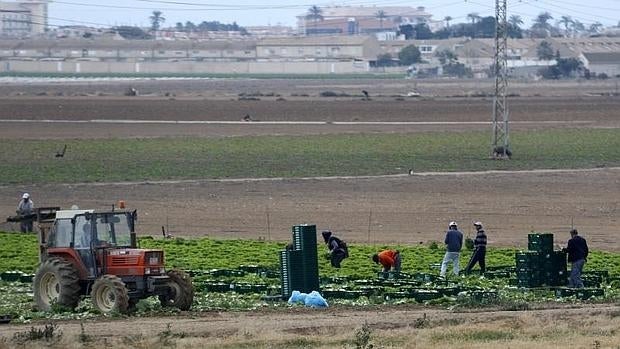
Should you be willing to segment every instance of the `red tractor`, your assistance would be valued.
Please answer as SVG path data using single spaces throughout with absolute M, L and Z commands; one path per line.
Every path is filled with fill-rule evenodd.
M 72 309 L 76 307 L 83 296 L 90 295 L 94 306 L 103 313 L 119 312 L 125 313 L 131 310 L 140 299 L 152 296 L 158 296 L 162 306 L 173 306 L 183 310 L 189 310 L 193 302 L 194 290 L 191 279 L 187 274 L 179 270 L 164 270 L 164 254 L 162 250 L 138 249 L 134 227 L 137 211 L 111 211 L 101 212 L 90 210 L 60 210 L 55 212 L 55 218 L 49 229 L 40 229 L 40 265 L 36 273 L 33 284 L 35 301 L 39 310 L 48 311 L 55 305 Z

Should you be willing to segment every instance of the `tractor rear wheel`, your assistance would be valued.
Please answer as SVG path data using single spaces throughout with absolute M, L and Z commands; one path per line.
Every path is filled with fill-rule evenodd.
M 91 294 L 92 303 L 96 309 L 105 314 L 107 314 L 115 311 L 121 313 L 128 313 L 129 301 L 128 291 L 124 282 L 119 277 L 112 275 L 103 275 L 94 282 Z
M 194 294 L 194 289 L 191 278 L 188 274 L 180 270 L 174 269 L 167 272 L 170 279 L 169 284 L 169 293 L 166 295 L 160 295 L 159 298 L 162 306 L 167 307 L 174 307 L 186 311 L 190 309 L 193 302 Z
M 51 311 L 53 303 L 73 310 L 78 305 L 81 295 L 81 290 L 78 272 L 71 262 L 60 258 L 49 258 L 40 265 L 33 281 L 34 297 L 38 310 L 43 311 Z

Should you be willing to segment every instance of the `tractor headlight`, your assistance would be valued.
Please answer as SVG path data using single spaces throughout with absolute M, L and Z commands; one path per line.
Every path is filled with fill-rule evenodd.
M 145 256 L 145 260 L 146 264 L 151 265 L 159 265 L 163 264 L 163 254 L 160 252 L 147 252 Z
M 165 268 L 163 267 L 156 267 L 154 268 L 146 267 L 144 273 L 146 275 L 161 274 L 165 274 Z

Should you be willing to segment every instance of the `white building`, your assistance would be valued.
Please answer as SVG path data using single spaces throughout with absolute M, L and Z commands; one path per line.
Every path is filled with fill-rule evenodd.
M 49 0 L 24 0 L 14 2 L 0 1 L 0 36 L 9 37 L 25 37 L 44 33 L 48 27 L 48 6 Z
M 329 6 L 319 8 L 321 13 L 320 18 L 315 18 L 309 17 L 307 12 L 297 16 L 298 28 L 299 35 L 357 35 L 361 34 L 366 35 L 387 31 L 394 32 L 398 30 L 400 25 L 408 24 L 415 25 L 419 23 L 430 23 L 432 15 L 426 11 L 424 7 L 396 6 Z

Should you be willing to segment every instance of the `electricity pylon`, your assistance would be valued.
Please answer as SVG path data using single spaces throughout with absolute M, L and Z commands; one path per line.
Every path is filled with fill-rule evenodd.
M 492 127 L 493 131 L 492 146 L 491 153 L 492 157 L 500 159 L 505 159 L 510 157 L 511 153 L 509 141 L 509 115 L 507 101 L 508 73 L 507 66 L 507 35 L 508 31 L 507 20 L 507 0 L 496 0 L 496 17 L 495 46 L 494 64 L 495 80 L 495 86 Z

